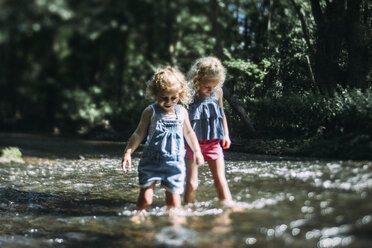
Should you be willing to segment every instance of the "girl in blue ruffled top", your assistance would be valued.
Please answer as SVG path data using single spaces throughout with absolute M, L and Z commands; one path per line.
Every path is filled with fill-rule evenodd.
M 190 92 L 183 74 L 176 69 L 171 67 L 167 67 L 157 71 L 147 86 L 147 92 L 149 96 L 156 99 L 156 103 L 150 105 L 143 112 L 139 123 L 135 131 L 131 136 L 125 149 L 122 161 L 122 168 L 125 174 L 127 172 L 126 166 L 131 167 L 131 155 L 147 135 L 147 138 L 138 167 L 138 174 L 140 187 L 140 191 L 137 202 L 137 210 L 143 210 L 148 208 L 152 204 L 154 188 L 157 181 L 160 181 L 162 186 L 166 189 L 165 194 L 165 201 L 168 208 L 176 208 L 181 206 L 181 195 L 184 190 L 186 168 L 184 158 L 185 154 L 184 139 L 195 154 L 193 158 L 196 165 L 201 165 L 204 161 L 197 138 L 191 127 L 187 110 L 178 103 L 179 101 L 187 105 L 189 101 Z
M 221 146 L 225 149 L 229 148 L 231 144 L 226 117 L 223 108 L 223 95 L 222 86 L 225 79 L 225 69 L 222 64 L 217 58 L 211 57 L 205 57 L 197 60 L 192 66 L 188 74 L 189 80 L 192 85 L 195 92 L 194 100 L 189 106 L 188 110 L 192 127 L 196 134 L 201 148 L 204 159 L 208 164 L 214 181 L 214 185 L 217 191 L 220 202 L 226 205 L 232 204 L 232 198 L 225 175 L 225 168 L 224 155 Z M 185 205 L 186 204 L 195 202 L 195 192 L 198 186 L 198 165 L 191 148 L 186 145 L 186 165 L 187 169 L 186 180 L 186 186 L 184 198 Z

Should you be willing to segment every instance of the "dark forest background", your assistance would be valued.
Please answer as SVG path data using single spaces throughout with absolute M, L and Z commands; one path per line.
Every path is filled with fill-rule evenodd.
M 215 56 L 220 58 L 227 69 L 228 76 L 224 86 L 225 104 L 233 145 L 249 152 L 322 156 L 335 156 L 360 159 L 371 158 L 372 145 L 372 2 L 365 0 L 223 0 L 154 0 L 93 0 L 85 1 L 63 0 L 0 0 L 0 132 L 26 132 L 50 134 L 65 136 L 77 135 L 89 138 L 118 140 L 125 141 L 136 127 L 142 110 L 149 102 L 144 99 L 145 83 L 159 66 L 172 65 L 186 73 L 193 61 L 202 56 Z

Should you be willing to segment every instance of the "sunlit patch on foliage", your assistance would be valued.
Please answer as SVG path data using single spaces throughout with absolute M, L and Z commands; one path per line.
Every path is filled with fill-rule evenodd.
M 0 150 L 1 157 L 0 155 L 0 163 L 8 163 L 13 162 L 20 163 L 24 163 L 23 159 L 22 158 L 22 154 L 18 147 L 7 147 Z
M 72 120 L 76 121 L 80 120 L 85 122 L 90 125 L 96 124 L 102 121 L 105 116 L 112 113 L 112 109 L 109 103 L 105 101 L 100 101 L 98 105 L 94 99 L 94 97 L 102 93 L 99 87 L 94 86 L 89 89 L 89 91 L 84 91 L 79 89 L 71 90 L 65 90 L 64 94 L 67 100 L 65 102 L 62 107 L 67 112 Z

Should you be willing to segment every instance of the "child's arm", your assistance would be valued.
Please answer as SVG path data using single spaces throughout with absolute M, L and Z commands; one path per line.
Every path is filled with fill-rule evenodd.
M 231 140 L 230 140 L 228 127 L 226 115 L 225 116 L 223 105 L 223 90 L 221 89 L 220 88 L 217 92 L 219 106 L 221 107 L 224 117 L 223 116 L 222 123 L 224 131 L 224 139 L 222 142 L 222 146 L 224 149 L 228 149 L 229 148 L 231 144 Z
M 131 155 L 137 148 L 141 143 L 142 141 L 146 136 L 150 122 L 151 117 L 153 112 L 151 107 L 147 107 L 143 112 L 141 116 L 141 119 L 135 131 L 131 136 L 128 141 L 126 148 L 125 148 L 123 157 L 122 162 L 122 169 L 125 174 L 126 172 L 126 164 L 128 164 L 128 168 L 131 167 Z
M 194 153 L 194 160 L 197 166 L 199 166 L 203 164 L 204 163 L 204 159 L 202 154 L 201 151 L 197 137 L 191 126 L 188 113 L 186 109 L 185 108 L 181 108 L 184 113 L 185 118 L 184 119 L 184 123 L 183 128 L 184 136 L 186 140 L 187 143 L 193 151 Z

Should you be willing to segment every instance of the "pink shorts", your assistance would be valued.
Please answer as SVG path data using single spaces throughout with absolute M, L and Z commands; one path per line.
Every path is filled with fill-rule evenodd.
M 203 155 L 205 161 L 212 160 L 217 160 L 217 159 L 222 157 L 223 158 L 224 156 L 222 148 L 220 144 L 220 140 L 218 139 L 213 139 L 211 140 L 199 140 L 199 144 L 201 148 L 201 151 Z M 194 158 L 194 154 L 190 147 L 186 144 L 186 159 L 193 160 Z

